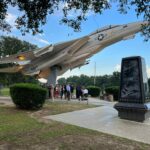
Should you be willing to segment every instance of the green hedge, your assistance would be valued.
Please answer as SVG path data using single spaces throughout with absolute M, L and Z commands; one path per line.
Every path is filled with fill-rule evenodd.
M 98 97 L 100 94 L 100 88 L 95 86 L 88 86 L 87 88 L 90 96 L 91 95 L 93 97 Z
M 12 99 L 14 103 L 18 108 L 25 109 L 38 109 L 42 107 L 44 103 L 46 98 L 47 90 L 35 84 L 27 83 L 18 83 L 20 84 L 15 84 L 10 87 L 10 94 Z
M 114 86 L 110 87 L 107 87 L 105 90 L 107 94 L 112 94 L 114 96 L 114 100 L 118 100 L 119 96 L 119 86 Z

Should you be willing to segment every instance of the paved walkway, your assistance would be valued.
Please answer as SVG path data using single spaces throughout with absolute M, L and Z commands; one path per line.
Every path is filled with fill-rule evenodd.
M 112 106 L 116 103 L 114 102 L 110 102 L 98 99 L 99 98 L 89 98 L 88 100 L 88 104 L 90 104 L 98 106 L 104 106 L 102 105 Z M 10 105 L 14 104 L 13 103 L 10 97 L 4 96 L 0 96 L 0 104 Z M 67 102 L 70 103 L 80 103 L 87 104 L 87 101 L 79 101 L 76 99 L 70 99 L 72 100 Z M 68 100 L 55 99 L 54 102 L 64 102 L 64 103 Z M 53 101 L 51 100 L 46 100 L 49 101 Z
M 113 104 L 115 103 L 105 102 L 101 101 L 100 103 L 104 105 L 104 106 L 77 111 L 66 113 L 61 114 L 57 115 L 47 116 L 43 118 L 48 119 L 50 119 L 66 123 L 79 126 L 82 127 L 95 130 L 106 133 L 122 137 L 138 141 L 150 144 L 150 120 L 144 123 L 141 123 L 119 119 L 118 116 L 117 111 L 113 108 Z
M 3 105 L 13 105 L 13 103 L 10 97 L 2 96 L 0 96 L 0 104 Z
M 99 98 L 93 98 L 92 97 L 88 98 L 88 101 L 83 100 L 85 101 L 80 101 L 76 99 L 71 99 L 70 101 L 58 99 L 55 99 L 54 102 L 61 102 L 76 103 L 80 103 L 87 104 L 87 103 L 92 105 L 101 106 L 105 105 L 109 106 L 113 106 L 116 102 L 111 102 L 103 100 L 97 99 Z M 49 101 L 53 101 L 51 100 L 46 100 Z

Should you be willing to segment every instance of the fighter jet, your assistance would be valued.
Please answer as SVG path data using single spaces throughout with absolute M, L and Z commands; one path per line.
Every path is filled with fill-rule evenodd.
M 101 28 L 90 34 L 86 36 L 76 39 L 69 41 L 58 43 L 34 50 L 30 50 L 25 52 L 19 53 L 12 55 L 4 57 L 0 57 L 0 64 L 6 64 L 10 63 L 14 65 L 13 66 L 8 68 L 2 68 L 1 67 L 0 72 L 11 73 L 20 72 L 24 74 L 25 75 L 36 76 L 39 78 L 43 78 L 48 79 L 48 85 L 57 83 L 56 82 L 56 80 L 57 76 L 61 75 L 67 71 L 67 70 L 82 66 L 88 64 L 88 58 L 92 57 L 95 54 L 103 50 L 104 48 L 113 44 L 120 41 L 129 39 L 134 38 L 135 34 L 141 31 L 142 27 L 142 26 L 147 24 L 147 22 L 134 22 L 136 23 L 132 23 L 120 25 L 109 25 L 105 27 Z

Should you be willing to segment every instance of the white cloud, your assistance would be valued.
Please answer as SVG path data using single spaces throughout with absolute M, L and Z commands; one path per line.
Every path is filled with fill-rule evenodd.
M 41 37 L 46 36 L 44 35 L 46 34 L 42 33 L 37 34 Z
M 121 66 L 122 65 L 118 64 L 114 67 L 115 71 L 116 71 L 120 72 L 121 70 Z
M 8 13 L 6 17 L 6 21 L 12 26 L 16 25 L 15 24 L 15 19 L 16 21 L 17 16 L 11 13 Z
M 81 67 L 80 69 L 78 68 L 74 68 L 76 69 L 66 71 L 63 75 L 57 77 L 57 81 L 59 78 L 64 78 L 62 77 L 67 78 L 71 76 L 80 76 L 81 74 L 85 74 L 81 72 L 83 72 Z
M 33 36 L 32 34 L 28 33 L 24 36 L 20 35 L 22 34 L 16 36 L 18 39 L 23 40 L 36 45 L 39 47 L 41 47 L 51 44 L 50 42 L 41 37 L 39 36 L 41 35 L 37 35 Z M 14 36 L 14 34 L 13 34 L 10 36 Z M 9 36 L 11 35 L 10 34 L 8 35 Z
M 48 44 L 49 46 L 50 43 L 48 41 L 41 38 L 35 37 L 34 39 L 39 42 L 41 43 Z

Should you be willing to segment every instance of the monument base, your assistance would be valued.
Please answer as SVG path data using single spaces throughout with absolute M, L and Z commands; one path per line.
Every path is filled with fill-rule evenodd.
M 140 103 L 136 104 L 138 103 L 126 103 L 120 102 L 116 104 L 115 104 L 114 108 L 118 111 L 118 115 L 121 119 L 125 119 L 135 121 L 142 122 L 149 118 L 150 116 L 150 103 L 138 104 Z

